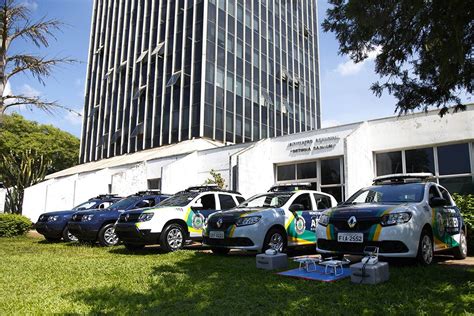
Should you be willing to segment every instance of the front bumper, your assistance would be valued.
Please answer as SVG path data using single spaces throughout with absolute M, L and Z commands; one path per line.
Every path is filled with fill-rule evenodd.
M 141 230 L 136 227 L 136 223 L 115 223 L 115 232 L 121 241 L 126 243 L 137 244 L 159 244 L 160 233 L 151 233 L 151 229 L 145 229 Z
M 92 223 L 84 222 L 74 222 L 70 221 L 68 224 L 68 228 L 69 232 L 75 236 L 80 240 L 91 241 L 96 241 L 97 239 L 99 229 L 98 229 L 96 224 Z
M 61 238 L 62 236 L 63 231 L 67 224 L 67 221 L 66 223 L 62 222 L 37 222 L 35 225 L 35 230 L 36 228 L 37 232 L 46 237 L 53 238 Z
M 416 257 L 418 249 L 419 236 L 414 232 L 418 231 L 409 223 L 398 225 L 385 227 L 380 226 L 366 231 L 340 231 L 329 225 L 326 227 L 319 224 L 316 230 L 317 238 L 317 246 L 316 250 L 321 253 L 330 254 L 341 254 L 364 255 L 364 251 L 365 247 L 370 246 L 378 247 L 380 256 L 389 257 L 396 257 L 411 258 Z M 338 233 L 364 233 L 363 243 L 339 242 L 337 239 Z
M 208 228 L 203 231 L 203 246 L 221 248 L 238 249 L 252 251 L 260 251 L 263 247 L 263 241 L 265 237 L 266 229 L 263 229 L 259 224 L 237 227 L 234 224 L 225 230 L 221 230 L 213 228 Z M 224 239 L 220 239 L 210 238 L 209 235 L 210 231 L 224 231 Z

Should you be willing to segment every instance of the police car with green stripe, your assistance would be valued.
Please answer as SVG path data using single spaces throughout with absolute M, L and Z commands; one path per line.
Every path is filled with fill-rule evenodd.
M 440 251 L 451 252 L 456 258 L 461 259 L 465 258 L 467 254 L 466 227 L 459 210 L 447 190 L 433 181 L 431 174 L 422 173 L 418 174 L 396 174 L 376 178 L 372 186 L 359 190 L 344 203 L 333 209 L 324 212 L 320 219 L 316 232 L 317 236 L 317 250 L 325 256 L 330 256 L 348 254 L 363 255 L 366 246 L 378 247 L 380 256 L 391 257 L 417 258 L 420 263 L 427 265 L 432 262 L 434 253 Z
M 183 248 L 188 241 L 202 239 L 202 229 L 207 218 L 211 214 L 217 211 L 230 209 L 234 207 L 245 200 L 238 192 L 219 189 L 216 185 L 199 186 L 191 187 L 174 195 L 155 206 L 155 207 L 122 213 L 115 225 L 115 232 L 124 245 L 130 250 L 140 249 L 149 244 L 160 244 L 161 248 L 166 252 L 175 251 Z
M 269 192 L 257 195 L 244 202 L 233 210 L 217 212 L 208 217 L 203 233 L 203 244 L 210 247 L 214 253 L 225 254 L 231 249 L 238 249 L 254 251 L 264 251 L 271 248 L 281 252 L 287 247 L 314 245 L 316 241 L 315 232 L 317 222 L 322 211 L 337 204 L 335 198 L 328 194 L 308 189 L 304 186 L 298 185 L 274 186 Z

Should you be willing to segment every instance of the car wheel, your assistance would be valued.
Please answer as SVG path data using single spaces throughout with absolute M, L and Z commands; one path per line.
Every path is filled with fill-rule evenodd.
M 454 247 L 453 252 L 455 259 L 465 259 L 467 256 L 467 240 L 465 234 L 465 233 L 462 229 L 460 232 L 460 241 L 459 245 L 455 248 Z
M 144 248 L 146 246 L 143 244 L 136 244 L 124 243 L 124 245 L 126 249 L 131 251 L 140 250 Z
M 106 247 L 113 246 L 117 245 L 119 242 L 118 236 L 116 235 L 114 225 L 113 223 L 110 223 L 101 228 L 98 235 L 99 244 Z
M 164 230 L 160 236 L 160 245 L 164 251 L 169 252 L 176 251 L 183 248 L 185 242 L 185 238 L 186 234 L 185 229 L 181 225 L 177 224 L 171 224 L 166 226 Z
M 219 255 L 225 255 L 229 253 L 230 249 L 228 248 L 211 248 L 212 253 Z
M 67 227 L 68 226 L 66 226 L 63 231 L 62 236 L 63 240 L 66 242 L 78 241 L 78 238 L 70 233 Z
M 419 243 L 418 249 L 417 260 L 420 264 L 424 265 L 428 265 L 432 263 L 433 259 L 434 250 L 433 249 L 433 241 L 430 233 L 426 230 L 426 229 L 422 231 Z
M 286 232 L 281 229 L 275 227 L 275 228 L 270 229 L 267 233 L 265 237 L 262 252 L 264 252 L 268 249 L 273 249 L 279 252 L 284 252 L 282 251 L 286 250 L 287 244 L 287 237 Z

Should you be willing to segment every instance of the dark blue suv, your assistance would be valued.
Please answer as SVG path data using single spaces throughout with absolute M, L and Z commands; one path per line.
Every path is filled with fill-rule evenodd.
M 106 195 L 102 195 L 92 198 L 70 210 L 45 213 L 40 215 L 35 227 L 38 233 L 42 234 L 47 241 L 58 241 L 62 239 L 65 241 L 74 241 L 78 239 L 69 232 L 67 225 L 73 214 L 79 211 L 86 210 L 92 211 L 93 210 L 104 209 L 123 198 L 114 195 L 108 194 Z
M 82 242 L 94 242 L 98 241 L 101 246 L 113 246 L 118 244 L 119 240 L 115 232 L 114 225 L 121 213 L 128 210 L 148 208 L 153 206 L 168 198 L 170 196 L 161 194 L 159 191 L 146 191 L 137 193 L 121 200 L 107 208 L 99 211 L 81 211 L 74 214 L 68 224 L 68 230 Z

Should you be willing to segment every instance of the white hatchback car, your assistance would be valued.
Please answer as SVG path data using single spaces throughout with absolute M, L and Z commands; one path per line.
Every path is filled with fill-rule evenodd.
M 203 232 L 203 244 L 210 247 L 214 253 L 225 254 L 231 249 L 240 249 L 254 251 L 264 251 L 271 248 L 282 252 L 286 247 L 313 245 L 317 242 L 314 234 L 321 211 L 334 206 L 338 203 L 331 195 L 317 191 L 307 190 L 282 190 L 277 187 L 270 192 L 254 196 L 234 209 L 227 211 L 216 212 L 209 217 Z
M 395 257 L 416 258 L 423 264 L 427 265 L 432 262 L 434 252 L 441 251 L 451 251 L 458 260 L 465 258 L 467 253 L 466 228 L 459 210 L 456 206 L 447 190 L 436 183 L 429 181 L 432 174 L 398 174 L 376 178 L 372 186 L 359 190 L 344 203 L 335 208 L 325 211 L 321 217 L 316 231 L 317 237 L 317 250 L 325 256 L 349 254 L 362 255 L 366 246 L 379 247 L 379 255 L 386 257 Z

